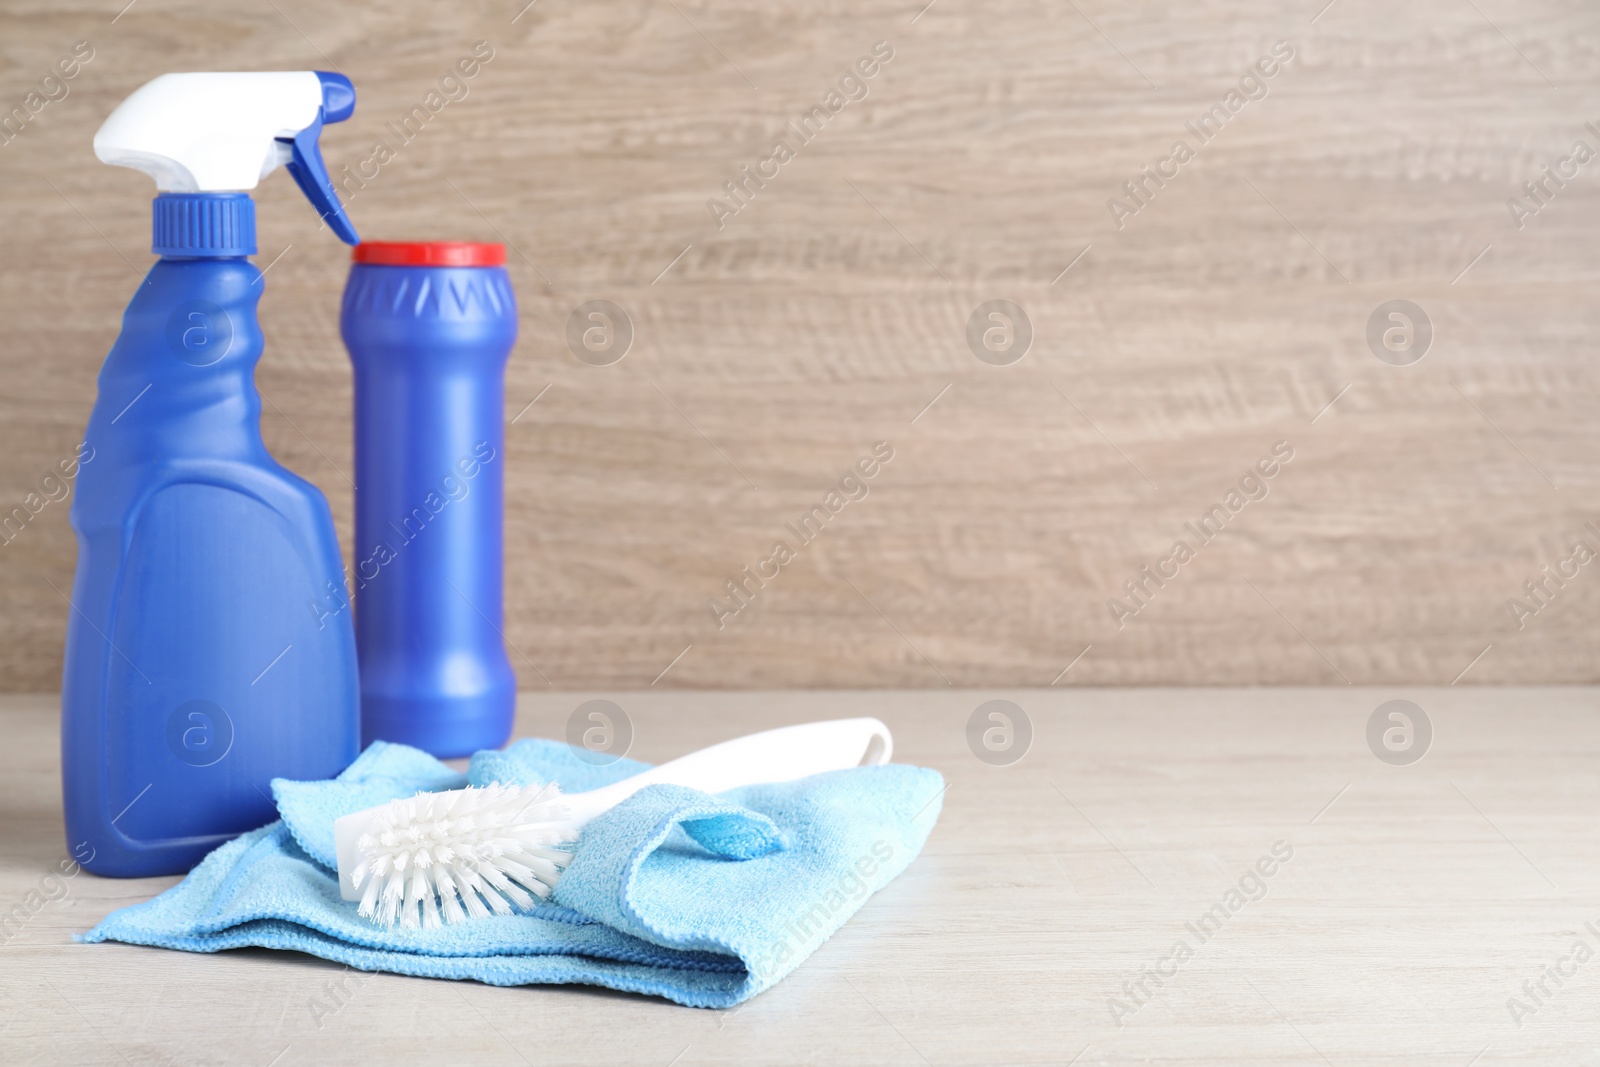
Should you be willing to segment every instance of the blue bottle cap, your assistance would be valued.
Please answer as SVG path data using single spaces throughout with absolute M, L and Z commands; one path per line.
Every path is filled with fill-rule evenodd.
M 152 252 L 162 256 L 191 257 L 246 256 L 257 253 L 254 202 L 248 194 L 240 192 L 217 193 L 162 193 L 153 200 Z

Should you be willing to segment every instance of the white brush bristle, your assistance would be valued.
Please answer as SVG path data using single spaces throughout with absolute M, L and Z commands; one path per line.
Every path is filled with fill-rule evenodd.
M 441 793 L 424 793 L 390 802 L 373 811 L 370 827 L 357 841 L 359 861 L 350 878 L 361 895 L 359 914 L 385 926 L 432 928 L 466 919 L 530 909 L 547 897 L 573 855 L 556 847 L 577 840 L 568 822 L 568 807 L 555 784 L 523 787 L 498 785 Z

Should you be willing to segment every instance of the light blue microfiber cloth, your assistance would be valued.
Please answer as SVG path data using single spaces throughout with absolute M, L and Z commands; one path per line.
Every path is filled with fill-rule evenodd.
M 583 983 L 660 996 L 688 1006 L 723 1008 L 742 1002 L 787 975 L 918 854 L 942 807 L 943 780 L 936 771 L 903 764 L 827 772 L 791 783 L 745 787 L 716 796 L 677 786 L 651 785 L 589 823 L 550 900 L 530 913 L 477 919 L 433 929 L 379 928 L 339 897 L 333 841 L 334 819 L 399 797 L 472 785 L 556 781 L 566 793 L 590 790 L 638 773 L 649 765 L 626 759 L 598 766 L 564 743 L 524 739 L 504 751 L 480 751 L 464 776 L 417 749 L 377 741 L 334 781 L 271 783 L 282 820 L 243 835 L 211 852 L 180 884 L 149 901 L 113 912 L 80 940 L 108 940 L 202 952 L 249 946 L 296 950 L 361 969 L 504 985 Z

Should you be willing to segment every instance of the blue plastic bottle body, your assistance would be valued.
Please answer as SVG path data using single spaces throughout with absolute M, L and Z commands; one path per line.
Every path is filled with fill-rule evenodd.
M 85 439 L 93 460 L 81 466 L 71 518 L 79 549 L 65 652 L 62 729 L 63 786 L 68 847 L 92 872 L 142 877 L 186 871 L 220 842 L 277 818 L 270 791 L 271 778 L 318 779 L 334 776 L 358 755 L 357 676 L 352 623 L 334 528 L 326 500 L 316 488 L 275 462 L 262 443 L 253 374 L 263 346 L 255 309 L 262 289 L 260 272 L 244 257 L 159 259 L 125 311 L 122 332 L 105 362 Z
M 446 759 L 501 745 L 511 736 L 517 681 L 506 655 L 502 630 L 503 421 L 504 367 L 517 333 L 516 304 L 503 267 L 396 266 L 359 263 L 353 263 L 342 310 L 342 332 L 353 363 L 355 388 L 356 537 L 351 577 L 356 590 L 356 632 L 361 674 L 363 744 L 379 739 L 407 743 Z

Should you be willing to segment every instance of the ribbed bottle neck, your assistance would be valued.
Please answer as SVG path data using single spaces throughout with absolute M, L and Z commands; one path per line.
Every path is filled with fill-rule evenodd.
M 252 198 L 243 192 L 219 193 L 161 193 L 153 201 L 152 252 L 162 256 L 199 257 L 248 256 L 256 253 L 255 208 Z

